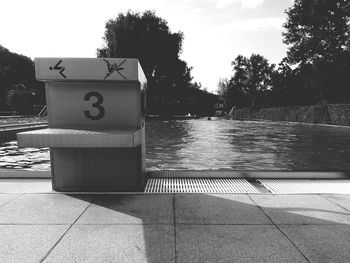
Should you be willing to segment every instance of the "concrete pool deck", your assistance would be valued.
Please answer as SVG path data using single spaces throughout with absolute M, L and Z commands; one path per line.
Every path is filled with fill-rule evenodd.
M 25 180 L 21 179 L 0 179 L 0 262 L 7 262 L 350 262 L 350 187 L 347 194 L 341 194 L 307 193 L 268 194 L 260 192 L 252 194 L 151 194 L 138 193 L 118 194 L 83 194 L 59 193 L 51 190 L 50 179 Z M 321 181 L 326 185 L 322 189 L 332 188 L 335 180 Z M 319 180 L 313 180 L 317 187 Z

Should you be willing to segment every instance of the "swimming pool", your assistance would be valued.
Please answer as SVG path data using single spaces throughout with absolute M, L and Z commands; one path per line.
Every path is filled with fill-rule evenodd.
M 155 120 L 146 122 L 146 167 L 150 170 L 177 169 L 189 169 L 200 170 L 205 169 L 222 170 L 284 170 L 307 171 L 350 171 L 350 128 L 322 125 L 281 122 L 239 121 L 215 118 L 208 120 L 203 118 L 192 120 L 171 120 L 167 121 Z M 16 142 L 10 142 L 0 145 L 0 169 L 50 170 L 48 148 L 26 148 L 18 149 Z

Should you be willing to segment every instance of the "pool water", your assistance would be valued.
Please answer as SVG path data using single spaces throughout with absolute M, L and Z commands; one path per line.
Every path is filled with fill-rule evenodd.
M 146 168 L 150 170 L 175 169 L 251 170 L 262 170 L 345 171 L 350 171 L 350 127 L 341 127 L 322 125 L 276 122 L 238 121 L 222 119 L 198 119 L 194 120 L 171 120 L 167 121 L 155 120 L 146 122 Z M 0 169 L 50 170 L 48 148 L 24 148 L 18 149 L 16 142 L 8 142 L 0 145 Z

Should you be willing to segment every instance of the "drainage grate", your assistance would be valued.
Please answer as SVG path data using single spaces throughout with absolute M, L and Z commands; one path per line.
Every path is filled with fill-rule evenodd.
M 217 178 L 242 178 L 242 173 L 240 172 L 235 171 L 217 170 L 156 170 L 152 171 L 148 171 L 147 174 L 149 178 Z
M 147 193 L 259 193 L 259 191 L 248 182 L 244 179 L 225 179 L 193 178 L 149 178 L 144 192 Z
M 331 194 L 350 194 L 350 180 L 317 180 L 295 179 L 258 179 L 262 184 L 273 193 L 282 194 L 313 194 L 311 193 L 320 194 L 324 193 Z

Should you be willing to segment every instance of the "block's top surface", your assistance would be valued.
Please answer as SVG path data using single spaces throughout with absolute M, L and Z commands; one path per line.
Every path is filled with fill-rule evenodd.
M 44 81 L 119 81 L 136 81 L 142 84 L 146 82 L 146 78 L 143 72 L 140 64 L 137 59 L 129 58 L 35 58 L 35 65 L 36 79 Z
M 120 147 L 133 148 L 141 145 L 142 135 L 140 129 L 133 129 L 103 130 L 73 129 L 53 128 L 46 128 L 48 129 L 37 130 L 17 133 L 18 145 L 21 147 Z

